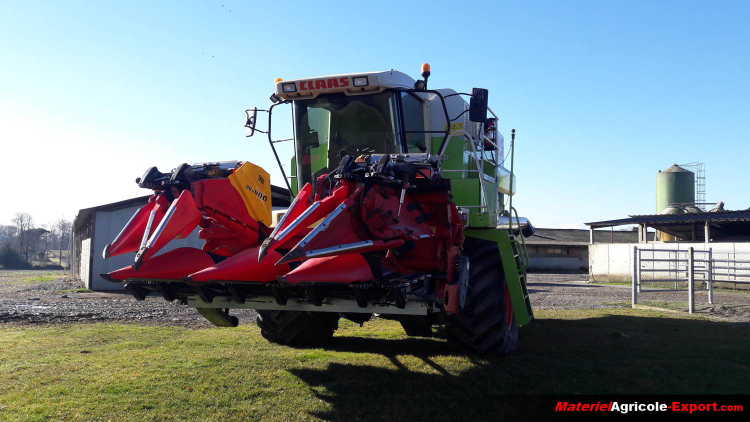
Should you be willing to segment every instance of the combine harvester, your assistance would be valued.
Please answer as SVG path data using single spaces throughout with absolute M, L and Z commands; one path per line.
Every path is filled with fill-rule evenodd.
M 239 320 L 229 314 L 232 307 L 257 309 L 262 336 L 273 342 L 295 346 L 319 345 L 331 339 L 341 317 L 363 324 L 374 315 L 399 321 L 409 336 L 430 336 L 434 325 L 444 325 L 449 339 L 476 353 L 505 354 L 517 348 L 519 328 L 533 319 L 525 281 L 525 248 L 522 239 L 534 230 L 512 207 L 513 184 L 511 140 L 511 171 L 504 169 L 504 143 L 495 114 L 487 108 L 488 90 L 475 88 L 470 95 L 447 89 L 427 89 L 430 67 L 425 63 L 420 81 L 398 71 L 371 72 L 284 81 L 279 78 L 268 110 L 247 110 L 249 135 L 266 134 L 293 200 L 276 226 L 272 225 L 270 174 L 252 163 L 239 161 L 180 166 L 167 174 L 152 167 L 137 182 L 140 187 L 155 191 L 147 204 L 137 212 L 103 252 L 106 257 L 136 252 L 134 264 L 103 275 L 111 281 L 121 281 L 138 300 L 154 293 L 193 307 L 217 326 L 236 326 Z M 287 104 L 293 108 L 295 154 L 291 159 L 291 176 L 285 174 L 270 131 L 274 107 Z M 186 237 L 199 225 L 204 248 L 180 248 L 158 254 L 171 239 Z M 262 130 L 257 127 L 259 113 L 267 113 L 268 127 Z

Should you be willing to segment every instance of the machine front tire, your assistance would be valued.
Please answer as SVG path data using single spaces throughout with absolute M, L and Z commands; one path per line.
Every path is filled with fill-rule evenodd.
M 448 316 L 446 326 L 449 340 L 475 353 L 486 355 L 506 355 L 518 349 L 519 339 L 518 325 L 514 321 L 511 303 L 503 270 L 500 254 L 496 243 L 480 239 L 466 238 L 463 255 L 469 259 L 469 280 L 464 303 L 460 313 Z
M 338 326 L 339 314 L 335 313 L 321 312 L 288 311 L 258 311 L 257 324 L 261 330 L 261 335 L 270 342 L 293 347 L 307 347 L 324 345 L 331 339 Z

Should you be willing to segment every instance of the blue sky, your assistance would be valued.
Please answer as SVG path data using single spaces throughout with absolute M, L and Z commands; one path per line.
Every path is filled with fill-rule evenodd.
M 132 181 L 150 164 L 167 170 L 182 162 L 237 159 L 254 161 L 279 175 L 264 138 L 244 139 L 243 109 L 255 105 L 266 105 L 276 77 L 289 78 L 396 68 L 417 77 L 422 61 L 432 63 L 431 86 L 468 90 L 475 86 L 490 89 L 490 105 L 501 115 L 501 127 L 507 138 L 511 127 L 518 128 L 517 172 L 520 192 L 513 203 L 539 227 L 573 227 L 587 221 L 655 211 L 655 172 L 678 162 L 705 161 L 708 173 L 708 200 L 724 200 L 731 209 L 748 208 L 750 198 L 746 197 L 750 84 L 748 77 L 750 34 L 750 3 L 725 1 L 427 2 L 260 2 L 208 1 L 54 2 L 6 1 L 0 3 L 0 157 L 6 172 L 0 184 L 0 224 L 8 223 L 16 211 L 30 212 L 38 224 L 75 215 L 76 209 L 143 194 Z M 279 116 L 280 137 L 290 124 Z

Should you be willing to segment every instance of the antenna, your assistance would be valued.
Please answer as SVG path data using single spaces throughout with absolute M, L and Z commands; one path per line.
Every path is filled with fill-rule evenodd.
M 510 191 L 509 207 L 508 212 L 509 210 L 509 221 L 512 223 L 508 226 L 512 228 L 513 205 L 512 207 L 514 193 L 513 189 L 514 169 L 514 152 L 516 133 L 515 127 L 511 132 L 511 157 L 510 180 L 510 186 L 509 193 Z

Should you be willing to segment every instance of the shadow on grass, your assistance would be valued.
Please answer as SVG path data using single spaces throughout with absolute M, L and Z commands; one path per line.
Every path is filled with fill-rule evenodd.
M 459 351 L 440 340 L 422 338 L 382 339 L 339 337 L 329 346 L 329 350 L 379 354 L 387 357 L 394 365 L 394 369 L 378 366 L 331 363 L 324 369 L 296 368 L 289 371 L 312 387 L 318 397 L 332 406 L 332 410 L 312 415 L 327 420 L 492 420 L 549 411 L 543 406 L 552 405 L 552 400 L 534 400 L 528 396 L 586 394 L 748 394 L 750 390 L 746 381 L 750 375 L 748 360 L 750 338 L 747 324 L 726 323 L 691 319 L 610 315 L 605 317 L 571 320 L 541 319 L 522 330 L 522 351 L 502 358 L 488 359 L 468 356 L 463 360 Z M 415 356 L 430 367 L 414 370 L 402 362 L 404 356 Z
M 438 356 L 460 356 L 464 357 L 474 364 L 481 364 L 479 357 L 467 355 L 463 350 L 452 344 L 446 342 L 440 332 L 435 336 L 439 339 L 423 338 L 383 339 L 352 337 L 336 337 L 324 348 L 328 350 L 343 352 L 368 353 L 380 354 L 386 357 L 401 371 L 408 371 L 407 367 L 401 363 L 398 356 L 415 356 L 441 374 L 448 376 L 449 372 L 442 366 L 435 362 L 432 358 Z
M 445 337 L 442 333 L 437 333 L 434 338 L 416 337 L 409 337 L 393 339 L 372 338 L 339 336 L 334 337 L 324 348 L 328 350 L 345 352 L 366 353 L 371 353 L 380 354 L 385 356 L 410 355 L 421 357 L 426 356 L 453 355 L 465 356 L 465 353 L 460 349 L 444 341 Z

